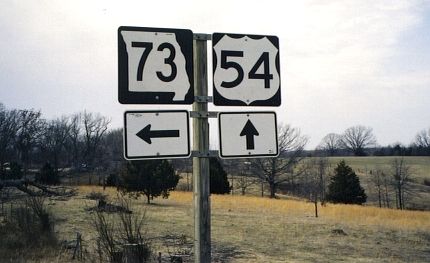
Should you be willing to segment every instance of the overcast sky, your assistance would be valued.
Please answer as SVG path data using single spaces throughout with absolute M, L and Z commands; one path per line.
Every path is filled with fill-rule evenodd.
M 182 106 L 163 106 L 149 107 L 144 105 L 135 107 L 119 104 L 117 98 L 117 27 L 122 26 L 134 26 L 190 29 L 196 33 L 208 33 L 219 32 L 277 35 L 280 41 L 282 106 L 270 108 L 235 107 L 234 110 L 275 110 L 278 115 L 278 122 L 291 124 L 310 137 L 308 149 L 315 147 L 325 135 L 331 132 L 341 133 L 348 127 L 359 124 L 372 127 L 379 144 L 384 145 L 399 142 L 406 144 L 412 142 L 417 132 L 430 126 L 430 1 L 401 0 L 313 1 L 233 1 L 229 0 L 205 1 L 81 1 L 1 0 L 0 6 L 0 101 L 8 108 L 32 108 L 41 110 L 45 119 L 85 110 L 101 113 L 112 118 L 112 127 L 122 127 L 123 110 L 155 108 L 166 109 L 187 108 Z M 222 107 L 211 107 L 217 111 L 227 110 Z M 212 136 L 217 137 L 214 126 Z

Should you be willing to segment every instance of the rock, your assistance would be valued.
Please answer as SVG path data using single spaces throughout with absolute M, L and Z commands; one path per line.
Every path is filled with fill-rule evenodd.
M 331 232 L 333 233 L 331 234 L 340 235 L 346 236 L 348 234 L 342 229 L 333 229 Z

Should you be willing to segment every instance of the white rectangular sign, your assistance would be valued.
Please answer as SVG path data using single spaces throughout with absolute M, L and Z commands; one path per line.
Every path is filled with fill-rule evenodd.
M 185 158 L 190 156 L 189 113 L 185 110 L 173 110 L 169 111 L 126 111 L 124 114 L 124 154 L 126 159 L 131 160 L 141 159 L 174 158 Z
M 252 157 L 274 157 L 278 156 L 278 142 L 277 133 L 276 112 L 221 112 L 218 117 L 219 127 L 220 156 L 223 158 Z

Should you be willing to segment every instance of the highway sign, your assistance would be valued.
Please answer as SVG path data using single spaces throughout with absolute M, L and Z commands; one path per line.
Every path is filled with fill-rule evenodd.
M 222 112 L 218 114 L 219 131 L 220 155 L 222 158 L 255 157 L 273 157 L 278 156 L 278 142 L 277 133 L 276 112 Z
M 190 156 L 189 113 L 184 110 L 173 110 L 169 111 L 126 111 L 124 114 L 124 152 L 125 158 L 129 160 L 163 158 L 182 158 Z
M 281 106 L 280 76 L 279 41 L 276 36 L 246 35 L 219 33 L 212 34 L 213 56 L 213 90 L 214 104 L 220 106 Z
M 178 29 L 146 28 L 142 27 L 125 27 L 123 26 L 118 28 L 118 94 L 119 102 L 123 104 L 192 104 L 194 100 L 193 87 L 193 34 L 192 30 Z

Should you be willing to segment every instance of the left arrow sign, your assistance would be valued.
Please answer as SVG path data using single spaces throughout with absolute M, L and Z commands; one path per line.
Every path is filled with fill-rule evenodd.
M 151 144 L 152 143 L 151 138 L 158 138 L 175 137 L 180 137 L 179 130 L 152 130 L 151 132 L 151 124 L 148 124 L 146 127 L 139 131 L 136 135 L 143 140 L 149 144 Z

